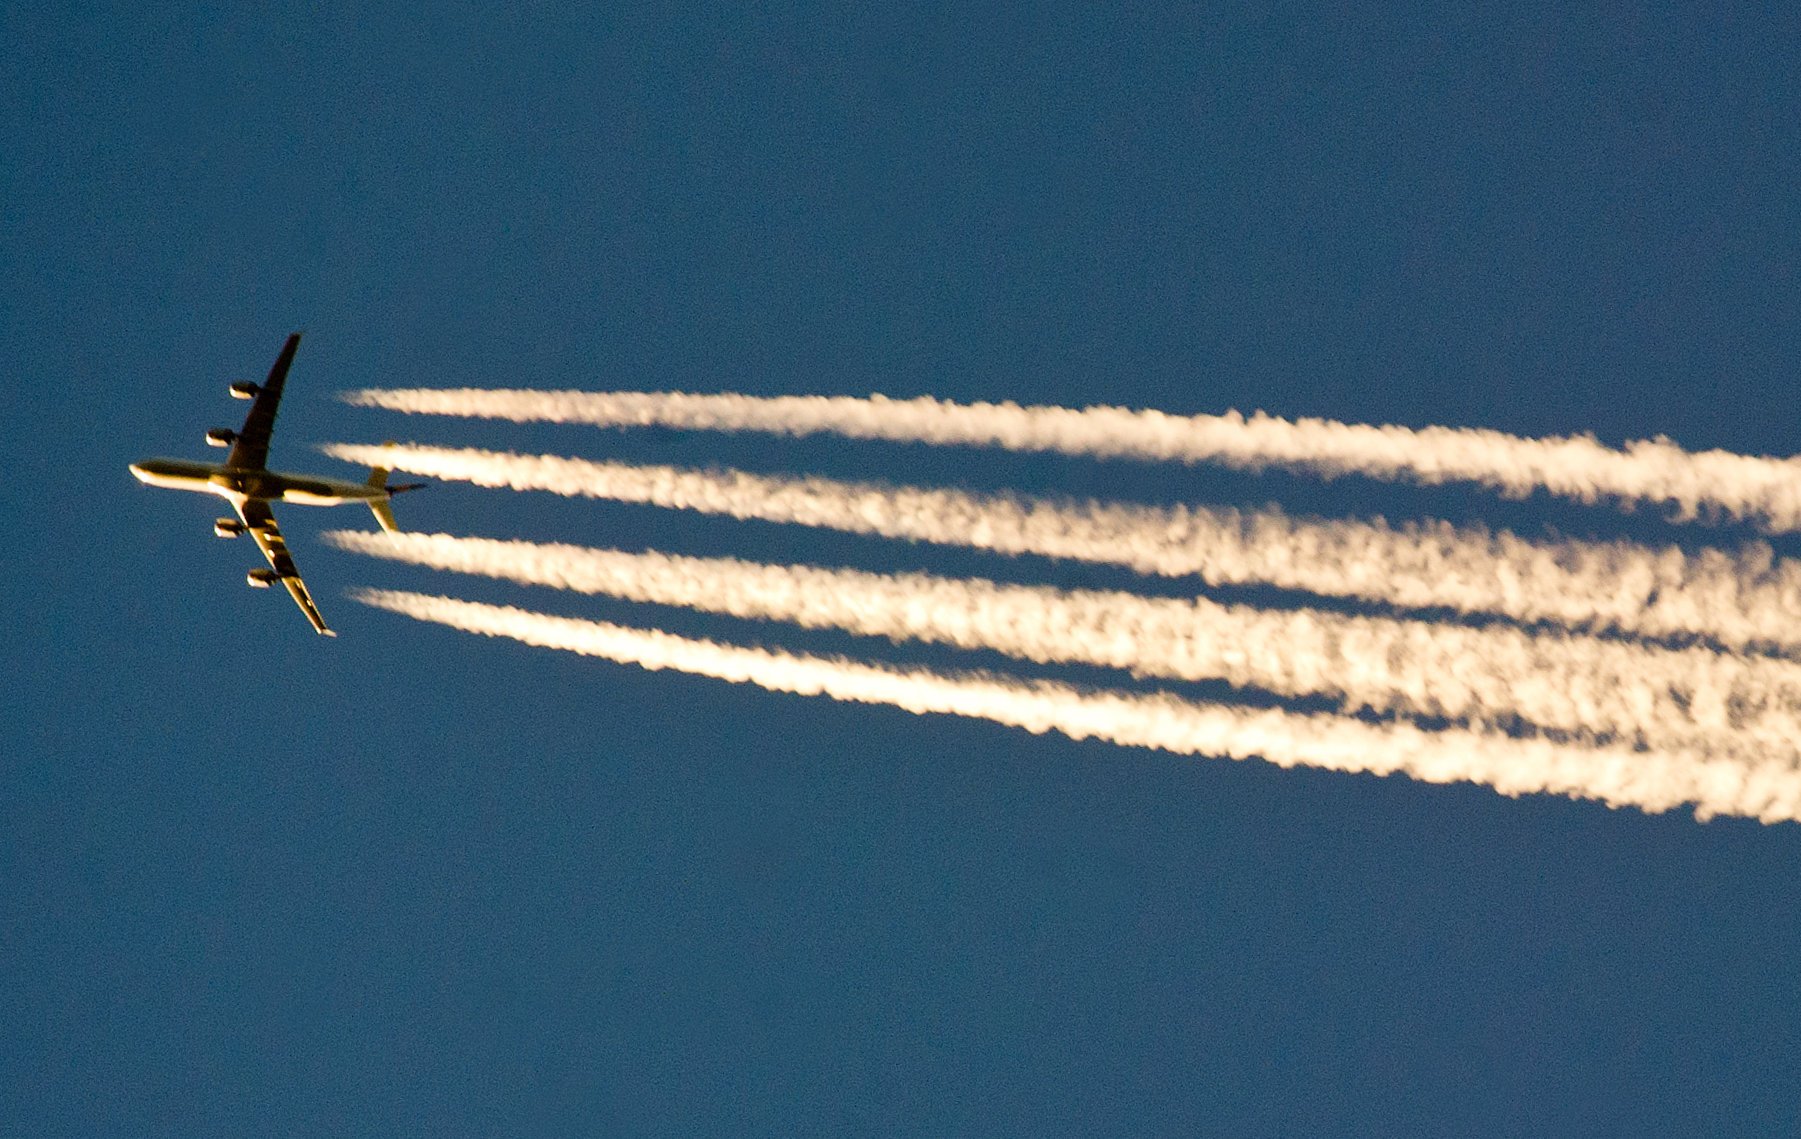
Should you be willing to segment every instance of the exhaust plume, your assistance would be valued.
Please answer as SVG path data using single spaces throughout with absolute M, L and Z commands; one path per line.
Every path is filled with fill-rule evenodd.
M 1534 634 L 1508 627 L 1478 628 L 1311 610 L 1268 610 L 1198 599 L 1149 598 L 1118 591 L 1072 590 L 911 573 L 893 574 L 452 536 L 338 531 L 325 535 L 337 547 L 418 565 L 715 613 L 972 649 L 987 649 L 1041 664 L 1077 663 L 1128 670 L 1139 677 L 1219 681 L 1289 697 L 1324 695 L 1338 700 L 1344 709 L 1490 722 L 1520 718 L 1540 728 L 1592 737 L 1620 738 L 1656 749 L 1684 748 L 1754 761 L 1801 758 L 1801 664 L 1739 658 L 1704 649 L 1669 649 L 1582 637 Z
M 1690 452 L 1663 437 L 1609 449 L 1590 436 L 1524 438 L 1486 429 L 1351 424 L 1314 418 L 1290 420 L 1258 413 L 1184 416 L 1114 407 L 1069 408 L 986 403 L 960 404 L 925 397 L 903 400 L 849 397 L 455 389 L 356 390 L 341 397 L 351 404 L 415 413 L 618 426 L 651 425 L 722 431 L 753 431 L 794 436 L 828 433 L 850 438 L 993 447 L 1015 451 L 1212 464 L 1247 470 L 1286 468 L 1328 478 L 1349 475 L 1430 485 L 1469 481 L 1517 498 L 1542 491 L 1590 504 L 1609 500 L 1665 506 L 1685 520 L 1709 513 L 1752 522 L 1774 533 L 1801 529 L 1801 460 L 1710 451 Z
M 1737 555 L 1711 549 L 1695 556 L 1626 542 L 1538 541 L 1435 521 L 1392 527 L 1382 522 L 1295 519 L 1281 512 L 1072 502 L 727 471 L 706 471 L 413 445 L 385 447 L 331 444 L 325 453 L 366 466 L 379 462 L 417 473 L 493 487 L 545 491 L 993 551 L 1120 565 L 1148 575 L 1198 576 L 1214 585 L 1258 584 L 1407 608 L 1444 608 L 1468 615 L 1498 615 L 1524 623 L 1551 622 L 1574 630 L 1613 629 L 1650 637 L 1703 636 L 1730 648 L 1773 647 L 1790 650 L 1801 644 L 1801 562 L 1773 559 L 1769 546 L 1757 542 Z
M 1575 745 L 1462 728 L 1431 732 L 1406 723 L 1371 723 L 1348 717 L 1248 709 L 1183 700 L 1168 694 L 1086 690 L 1059 683 L 891 666 L 745 647 L 410 592 L 362 589 L 350 594 L 365 604 L 450 627 L 658 670 L 666 668 L 779 691 L 897 707 L 916 714 L 955 714 L 1026 729 L 1184 754 L 1266 759 L 1282 767 L 1307 766 L 1384 775 L 1398 771 L 1425 782 L 1478 782 L 1510 796 L 1542 791 L 1656 812 L 1692 802 L 1698 818 L 1735 814 L 1772 822 L 1801 818 L 1801 774 L 1792 769 L 1755 768 L 1695 755 L 1640 753 L 1623 748 Z

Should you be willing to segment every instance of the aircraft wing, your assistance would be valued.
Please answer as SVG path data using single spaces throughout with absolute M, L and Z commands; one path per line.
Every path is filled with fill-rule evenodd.
M 265 468 L 274 424 L 286 376 L 296 353 L 301 333 L 290 335 L 265 381 L 258 390 L 246 419 L 228 456 L 227 465 L 234 468 L 259 469 Z
M 252 500 L 245 503 L 239 513 L 271 568 L 318 633 L 329 636 L 336 635 L 325 623 L 297 570 L 269 506 L 264 502 Z

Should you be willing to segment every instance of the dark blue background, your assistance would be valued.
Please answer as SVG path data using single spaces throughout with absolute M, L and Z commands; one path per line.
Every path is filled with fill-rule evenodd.
M 653 674 L 417 625 L 345 601 L 351 584 L 404 585 L 752 640 L 947 663 L 992 663 L 431 576 L 330 551 L 312 535 L 365 517 L 288 508 L 282 520 L 339 641 L 316 639 L 285 599 L 239 585 L 255 551 L 208 536 L 212 504 L 137 487 L 124 465 L 147 454 L 205 455 L 200 432 L 241 416 L 224 384 L 262 374 L 288 330 L 307 328 L 275 443 L 278 463 L 339 471 L 308 444 L 386 437 L 1151 500 L 1276 501 L 1297 512 L 1474 518 L 1519 530 L 1735 543 L 1746 534 L 1482 494 L 901 447 L 410 421 L 335 403 L 344 387 L 452 385 L 914 394 L 1477 426 L 1789 454 L 1801 433 L 1792 360 L 1801 336 L 1801 92 L 1791 7 L 1677 18 L 1635 7 L 1592 18 L 1556 6 L 1338 7 L 620 6 L 601 12 L 372 4 L 263 13 L 66 4 L 0 8 L 0 541 L 8 682 L 0 690 L 0 1130 L 21 1134 L 917 1132 L 1787 1134 L 1801 1127 L 1800 827 L 1613 811 L 1587 803 L 1168 756 Z M 418 528 L 1178 591 L 1185 583 L 445 485 L 399 503 Z

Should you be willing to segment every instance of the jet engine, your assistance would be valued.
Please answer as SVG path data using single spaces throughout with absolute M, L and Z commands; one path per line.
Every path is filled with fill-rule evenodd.
M 212 447 L 231 447 L 238 437 L 236 432 L 226 428 L 212 428 L 206 434 L 206 442 Z
M 222 518 L 215 520 L 214 531 L 218 538 L 235 538 L 243 533 L 245 528 L 243 523 L 235 519 L 227 518 Z
M 239 399 L 253 399 L 261 390 L 260 385 L 254 383 L 240 381 L 230 385 L 229 390 L 232 397 Z
M 264 568 L 256 568 L 247 572 L 247 584 L 254 588 L 268 588 L 279 579 L 278 575 L 272 570 Z

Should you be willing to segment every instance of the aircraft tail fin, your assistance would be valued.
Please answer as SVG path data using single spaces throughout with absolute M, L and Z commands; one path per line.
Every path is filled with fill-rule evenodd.
M 383 530 L 387 532 L 398 532 L 399 528 L 392 512 L 389 499 L 370 499 L 368 505 Z M 367 481 L 368 486 L 385 490 L 388 477 L 391 472 L 390 468 L 374 466 Z
M 390 504 L 392 495 L 422 488 L 428 484 L 423 482 L 390 486 L 386 484 L 392 468 L 380 466 L 374 466 L 367 480 L 368 487 L 386 490 L 388 497 L 369 500 L 368 504 L 383 530 L 389 532 L 399 532 L 399 528 L 392 512 Z M 395 443 L 390 440 L 383 445 L 392 447 Z

